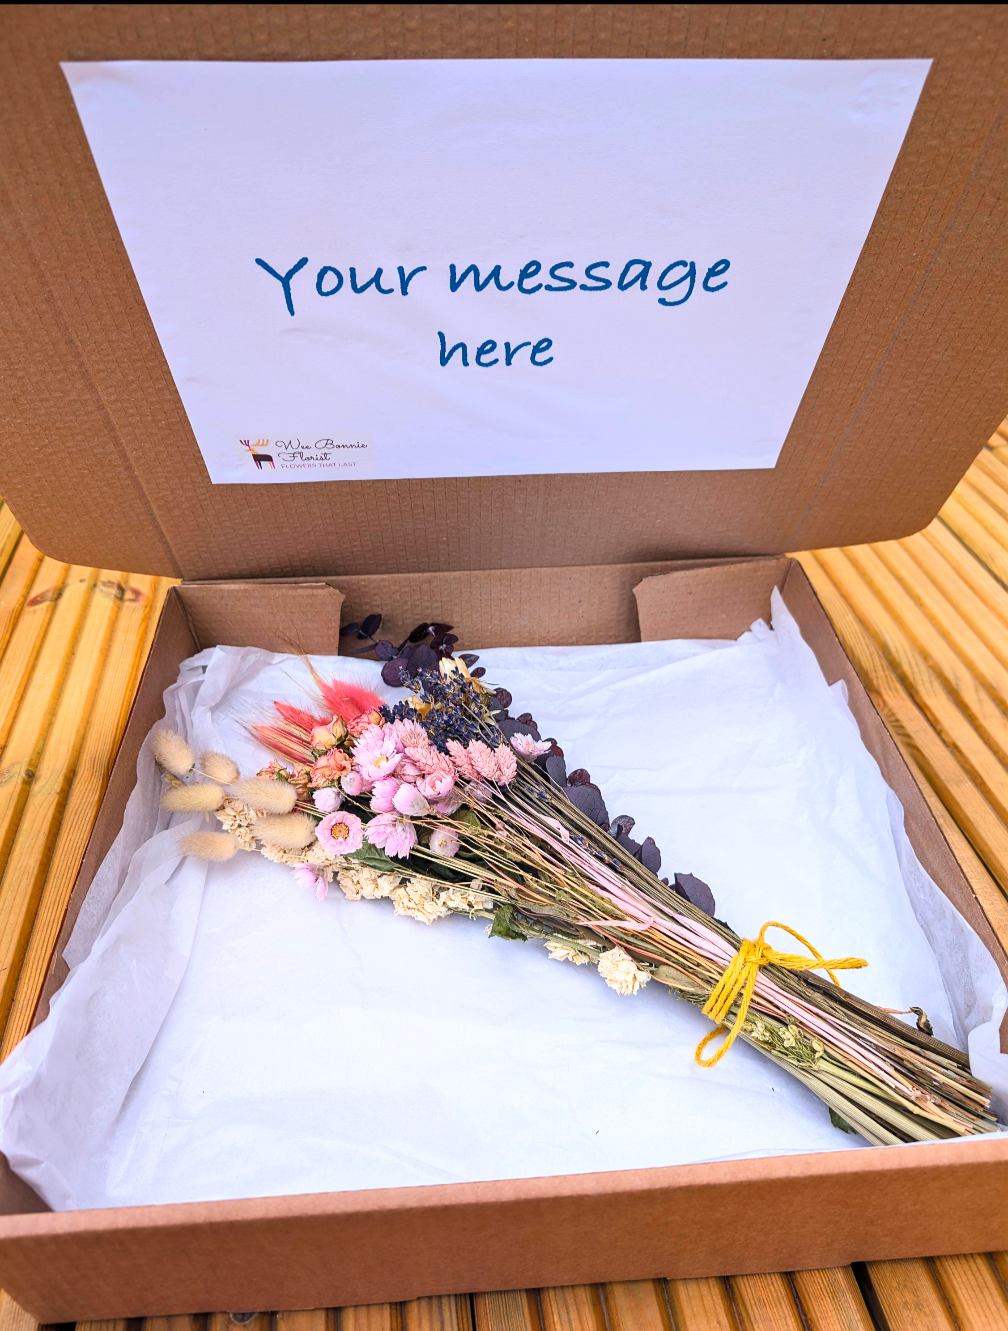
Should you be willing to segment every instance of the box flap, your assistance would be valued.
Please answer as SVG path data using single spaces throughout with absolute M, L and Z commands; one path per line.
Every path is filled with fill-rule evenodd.
M 774 6 L 685 7 L 670 13 L 626 7 L 555 11 L 540 25 L 535 9 L 484 12 L 453 27 L 395 8 L 295 10 L 281 6 L 194 10 L 181 6 L 140 6 L 124 24 L 121 9 L 20 8 L 7 17 L 0 53 L 3 293 L 3 411 L 7 439 L 0 489 L 35 544 L 63 559 L 199 579 L 569 566 L 778 552 L 902 536 L 927 524 L 1008 408 L 1004 160 L 1005 12 L 1000 7 L 835 8 L 791 13 Z M 60 60 L 157 59 L 308 60 L 517 56 L 808 58 L 930 57 L 935 61 L 878 213 L 776 467 L 759 471 L 637 473 L 212 487 L 126 255 L 59 65 Z

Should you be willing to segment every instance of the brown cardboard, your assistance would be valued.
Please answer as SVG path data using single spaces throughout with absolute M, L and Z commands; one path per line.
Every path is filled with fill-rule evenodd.
M 94 873 L 119 828 L 140 745 L 183 658 L 212 641 L 331 652 L 337 622 L 380 610 L 393 637 L 428 615 L 458 624 L 468 645 L 620 641 L 641 636 L 734 634 L 768 611 L 770 587 L 778 585 L 831 682 L 843 676 L 865 741 L 903 803 L 916 853 L 1006 968 L 1005 956 L 803 575 L 780 551 L 901 536 L 927 523 L 1006 411 L 1004 96 L 1008 52 L 1006 7 L 852 6 L 323 7 L 138 5 L 9 7 L 0 18 L 0 349 L 6 441 L 0 489 L 34 541 L 55 556 L 197 579 L 170 594 L 56 950 L 36 1023 L 66 971 L 61 952 Z M 119 238 L 57 61 L 68 58 L 340 59 L 500 55 L 842 58 L 928 55 L 935 62 L 882 204 L 778 463 L 773 471 L 497 478 L 272 486 L 210 486 Z M 971 1141 L 584 1176 L 91 1212 L 28 1214 L 38 1204 L 0 1160 L 0 1285 L 43 1321 L 123 1317 L 227 1307 L 289 1308 L 380 1301 L 430 1293 L 665 1275 L 680 1276 L 819 1267 L 853 1260 L 1008 1248 L 1008 1142 Z
M 200 578 L 355 575 L 621 563 L 805 549 L 902 536 L 926 525 L 1008 409 L 1004 89 L 1008 54 L 1008 13 L 1004 6 L 614 6 L 432 7 L 108 5 L 24 6 L 5 8 L 0 29 L 0 249 L 4 274 L 0 352 L 6 448 L 2 493 L 34 542 L 54 556 L 76 562 Z M 934 64 L 880 208 L 778 462 L 773 470 L 356 482 L 261 486 L 211 486 L 115 226 L 57 61 L 119 58 L 304 60 L 508 55 L 733 58 L 933 57 Z M 58 456 L 58 483 L 39 485 L 40 470 Z
M 619 1280 L 820 1268 L 890 1256 L 999 1250 L 1008 1243 L 1008 1154 L 1003 1143 L 973 1141 L 585 1175 L 225 1202 L 8 1217 L 0 1230 L 0 1270 L 6 1291 L 41 1321 L 95 1320 L 220 1308 L 291 1309 L 392 1301 L 436 1294 Z

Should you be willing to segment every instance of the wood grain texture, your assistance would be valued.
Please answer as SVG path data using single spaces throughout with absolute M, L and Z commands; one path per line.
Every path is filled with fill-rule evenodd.
M 396 1304 L 374 1304 L 340 1309 L 338 1315 L 338 1331 L 403 1331 L 403 1325 L 400 1306 Z
M 1001 524 L 1003 520 L 990 508 L 984 515 L 982 501 L 976 502 L 962 497 L 957 490 L 942 508 L 939 515 L 946 526 L 972 550 L 1003 585 L 1008 585 L 1008 541 L 1003 533 L 992 532 L 990 528 Z
M 675 1331 L 672 1323 L 670 1310 L 662 1283 L 650 1280 L 607 1284 L 603 1286 L 603 1305 L 606 1316 L 608 1331 Z
M 822 1270 L 798 1271 L 791 1278 L 808 1331 L 874 1331 L 873 1323 L 852 1270 L 849 1266 Z
M 403 1331 L 473 1331 L 473 1323 L 469 1297 L 465 1295 L 449 1295 L 422 1298 L 405 1302 L 400 1305 L 400 1311 Z
M 719 1278 L 667 1280 L 666 1285 L 667 1295 L 677 1331 L 738 1331 L 738 1324 L 727 1282 Z
M 898 543 L 888 543 L 876 547 L 880 554 L 896 546 L 904 553 L 955 608 L 957 612 L 1000 663 L 1008 668 L 1008 631 L 1005 618 L 991 609 L 967 578 L 959 572 L 952 558 L 929 540 L 925 532 Z M 950 534 L 949 539 L 958 546 L 969 565 L 968 571 L 975 578 L 982 573 L 995 591 L 1002 590 L 986 570 Z M 910 570 L 905 566 L 904 584 L 909 586 Z M 1008 602 L 1008 593 L 1002 594 Z
M 207 1331 L 208 1317 L 204 1314 L 185 1314 L 175 1316 L 153 1317 L 143 1319 L 142 1331 Z
M 875 1262 L 867 1263 L 868 1272 L 883 1312 L 889 1324 L 889 1331 L 959 1331 L 944 1298 L 932 1268 L 924 1259 L 912 1259 L 905 1261 Z
M 46 874 L 9 1013 L 0 1008 L 0 1029 L 4 1029 L 0 1057 L 4 1057 L 27 1034 L 77 874 L 108 780 L 144 660 L 143 650 L 154 601 L 155 579 L 141 576 L 128 578 L 90 713 L 83 709 L 78 713 L 86 727 L 75 768 L 69 772 L 72 782 L 50 859 L 36 843 L 26 842 L 23 892 L 38 873 Z M 75 708 L 85 699 L 75 679 L 68 679 L 65 694 Z M 9 946 L 4 921 L 5 902 L 0 886 L 0 958 Z M 49 735 L 36 781 L 36 790 L 45 777 L 53 735 Z M 17 842 L 10 863 L 16 863 Z M 31 856 L 37 856 L 37 866 L 30 864 Z M 27 808 L 21 826 L 27 826 Z
M 1008 1329 L 1008 1298 L 991 1260 L 985 1255 L 973 1255 L 940 1256 L 933 1259 L 934 1270 L 945 1298 L 961 1331 L 988 1331 L 993 1328 Z
M 31 585 L 42 559 L 42 555 L 24 536 L 19 542 L 0 582 L 0 658 L 5 652 L 12 633 L 19 619 L 23 605 L 28 596 Z
M 979 556 L 940 519 L 936 520 L 916 536 L 909 539 L 911 543 L 921 538 L 932 546 L 957 572 L 1001 624 L 1008 624 L 1008 591 L 994 576 Z
M 804 1331 L 801 1315 L 791 1284 L 786 1275 L 779 1273 L 732 1277 L 728 1282 L 741 1331 Z
M 125 589 L 123 575 L 103 569 L 88 604 L 66 677 L 27 796 L 0 886 L 0 1027 L 7 1022 L 43 889 L 46 873 L 75 774 L 89 717 L 108 654 L 109 643 Z
M 475 1294 L 473 1298 L 473 1309 L 475 1321 L 475 1331 L 543 1331 L 536 1291 L 524 1290 L 507 1291 Z
M 300 1311 L 280 1312 L 276 1313 L 276 1331 L 334 1331 L 336 1318 L 335 1311 L 330 1309 L 315 1309 Z
M 69 566 L 47 558 L 37 566 L 26 596 L 20 596 L 14 624 L 0 664 L 0 750 L 7 744 L 34 664 L 57 604 L 61 599 Z M 0 603 L 0 614 L 5 611 Z
M 607 1331 L 600 1286 L 566 1286 L 557 1288 L 543 1289 L 540 1293 L 543 1331 Z
M 4 1291 L 0 1290 L 0 1331 L 38 1331 L 38 1322 Z
M 5 504 L 0 503 L 0 577 L 6 569 L 22 534 L 21 529 L 13 515 Z

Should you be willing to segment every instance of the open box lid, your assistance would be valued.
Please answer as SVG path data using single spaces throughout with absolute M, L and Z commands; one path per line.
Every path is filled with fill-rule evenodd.
M 899 537 L 926 526 L 1005 413 L 1008 378 L 1004 164 L 1005 20 L 1000 8 L 925 6 L 908 9 L 826 7 L 794 14 L 774 6 L 689 6 L 668 14 L 622 7 L 548 13 L 483 11 L 461 21 L 401 9 L 325 7 L 308 15 L 281 5 L 192 10 L 185 5 L 87 10 L 27 6 L 5 15 L 2 49 L 3 301 L 3 495 L 36 546 L 66 561 L 199 579 L 570 566 L 778 552 Z M 647 472 L 333 482 L 290 486 L 212 485 L 130 264 L 59 62 L 67 60 L 313 60 L 506 56 L 832 59 L 930 58 L 933 63 L 877 213 L 775 467 L 760 470 Z

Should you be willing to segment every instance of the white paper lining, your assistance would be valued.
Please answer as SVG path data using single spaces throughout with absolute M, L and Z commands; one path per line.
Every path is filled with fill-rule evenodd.
M 279 866 L 246 854 L 212 867 L 179 858 L 175 838 L 201 820 L 157 812 L 160 781 L 145 743 L 121 833 L 98 873 L 65 954 L 73 968 L 48 1017 L 0 1066 L 0 1148 L 55 1209 L 266 1195 L 616 1169 L 785 1152 L 864 1148 L 831 1126 L 823 1104 L 753 1050 L 740 1045 L 712 1071 L 695 1067 L 692 1051 L 710 1023 L 655 982 L 633 999 L 617 997 L 590 969 L 549 962 L 540 946 L 486 939 L 482 923 L 453 916 L 429 928 L 394 915 L 389 901 L 348 903 L 337 889 L 320 905 Z M 736 643 L 673 642 L 562 649 L 498 649 L 480 654 L 489 672 L 601 786 L 612 816 L 628 811 L 663 850 L 663 871 L 693 871 L 713 886 L 720 916 L 751 937 L 766 919 L 783 919 L 811 938 L 825 955 L 865 954 L 871 967 L 845 977 L 851 990 L 891 1007 L 924 1006 L 941 1038 L 968 1045 L 974 1071 L 998 1086 L 1002 1118 L 1008 1108 L 1008 1058 L 997 1051 L 1006 994 L 992 958 L 920 866 L 903 832 L 902 811 L 861 742 L 840 685 L 831 690 L 776 592 L 772 631 L 760 622 Z M 309 681 L 300 661 L 249 649 L 216 648 L 187 661 L 166 696 L 167 718 L 199 748 L 222 748 L 253 772 L 267 758 L 241 724 L 275 697 L 294 699 Z M 377 681 L 377 666 L 316 659 L 320 673 Z

